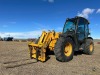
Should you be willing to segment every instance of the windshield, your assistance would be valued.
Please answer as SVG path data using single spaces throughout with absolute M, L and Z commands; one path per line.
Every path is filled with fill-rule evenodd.
M 73 22 L 69 21 L 67 23 L 66 21 L 63 31 L 64 33 L 69 30 L 75 30 L 75 26 Z

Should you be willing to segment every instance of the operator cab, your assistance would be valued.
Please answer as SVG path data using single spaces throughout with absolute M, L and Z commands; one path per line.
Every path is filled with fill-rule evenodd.
M 74 17 L 76 18 L 67 19 L 64 26 L 63 31 L 63 33 L 67 33 L 68 34 L 72 32 L 74 32 L 74 33 L 78 38 L 79 41 L 81 41 L 88 37 L 89 33 L 89 26 L 88 28 L 89 23 L 88 20 L 82 17 Z M 71 34 L 70 34 L 70 35 L 74 36 Z

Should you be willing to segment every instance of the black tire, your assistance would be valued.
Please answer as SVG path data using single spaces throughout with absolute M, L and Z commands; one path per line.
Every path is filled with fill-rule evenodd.
M 92 55 L 94 52 L 94 44 L 92 39 L 86 39 L 85 48 L 83 51 L 84 53 L 88 55 Z M 93 48 L 90 47 L 91 44 Z
M 64 38 L 66 37 L 60 37 L 57 42 L 54 49 L 54 52 L 57 60 L 63 62 L 67 62 L 73 59 L 74 52 L 73 49 L 74 45 L 73 40 L 69 37 Z M 65 48 L 65 47 L 67 43 L 70 43 L 72 46 L 72 51 L 70 55 L 71 56 L 66 56 L 64 52 Z

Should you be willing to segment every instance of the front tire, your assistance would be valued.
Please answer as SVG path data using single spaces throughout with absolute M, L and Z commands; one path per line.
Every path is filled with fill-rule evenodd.
M 69 37 L 64 38 L 66 37 L 60 37 L 57 42 L 54 49 L 54 52 L 57 60 L 63 62 L 67 62 L 73 59 L 74 52 L 73 49 L 74 45 L 73 40 Z

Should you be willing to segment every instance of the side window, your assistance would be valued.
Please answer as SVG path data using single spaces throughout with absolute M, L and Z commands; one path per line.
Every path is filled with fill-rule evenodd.
M 84 25 L 79 25 L 77 31 L 78 32 L 84 32 Z
M 77 32 L 84 32 L 85 30 L 84 29 L 84 24 L 85 26 L 84 21 L 84 19 L 79 19 Z
M 89 32 L 87 23 L 85 26 L 85 34 L 87 38 Z
M 79 19 L 77 31 L 79 33 L 77 34 L 78 38 L 79 41 L 83 40 L 85 36 L 84 35 L 85 30 L 84 27 L 85 26 L 84 19 L 80 18 L 82 19 Z

